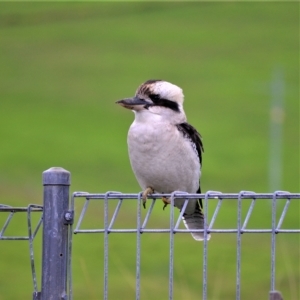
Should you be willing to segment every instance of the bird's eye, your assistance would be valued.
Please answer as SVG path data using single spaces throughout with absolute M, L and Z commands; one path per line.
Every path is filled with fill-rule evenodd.
M 153 101 L 161 99 L 160 98 L 158 94 L 157 94 L 151 94 L 150 97 Z

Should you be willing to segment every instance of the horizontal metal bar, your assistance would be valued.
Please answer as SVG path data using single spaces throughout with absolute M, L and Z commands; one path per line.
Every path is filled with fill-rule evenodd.
M 275 233 L 300 233 L 300 229 L 281 229 L 279 230 L 275 230 Z
M 2 236 L 1 238 L 0 236 L 0 240 L 29 240 L 29 237 L 23 236 L 10 236 L 12 237 L 8 236 Z
M 87 198 L 91 200 L 101 199 L 105 199 L 106 196 L 108 200 L 109 199 L 118 199 L 122 198 L 123 200 L 132 199 L 138 199 L 139 194 L 134 193 L 134 194 L 111 193 L 107 195 L 105 193 L 97 194 L 91 194 L 79 192 L 74 192 L 73 195 L 75 197 L 80 197 Z M 186 194 L 178 192 L 174 194 L 176 199 L 177 198 L 196 199 L 200 198 L 204 198 L 206 195 L 208 199 L 238 199 L 239 195 L 238 193 L 223 193 L 225 194 L 214 192 L 207 194 L 209 195 L 203 194 Z M 241 195 L 239 196 L 243 199 L 273 199 L 275 193 L 255 193 L 251 194 L 247 194 Z M 294 199 L 300 199 L 300 193 L 281 193 L 276 195 L 276 199 L 287 199 L 285 198 Z M 153 194 L 148 196 L 149 199 L 153 199 L 165 197 L 171 197 L 173 194 Z
M 175 233 L 202 233 L 205 231 L 202 229 L 195 229 L 191 230 L 187 229 L 171 229 L 173 230 L 167 229 L 140 229 L 140 233 L 170 233 L 171 230 Z M 272 229 L 247 229 L 243 230 L 239 230 L 241 234 L 246 233 L 272 233 Z M 83 229 L 79 230 L 74 230 L 74 234 L 81 233 L 104 233 L 106 229 Z M 211 229 L 206 231 L 208 232 L 206 233 L 236 233 L 239 231 L 236 229 Z M 135 233 L 139 230 L 135 229 L 111 229 L 107 232 L 110 233 Z M 282 229 L 275 232 L 278 233 L 300 233 L 300 229 Z
M 79 230 L 74 230 L 74 234 L 81 233 L 103 233 L 107 230 L 103 229 L 81 229 Z M 112 229 L 107 233 L 111 233 L 115 232 L 120 233 L 136 233 L 137 231 L 137 229 Z
M 14 212 L 12 213 L 19 212 L 27 212 L 28 208 L 26 207 L 4 207 L 0 205 L 0 212 Z M 43 211 L 43 206 L 39 206 L 41 207 L 35 207 L 31 209 L 31 212 L 39 212 Z

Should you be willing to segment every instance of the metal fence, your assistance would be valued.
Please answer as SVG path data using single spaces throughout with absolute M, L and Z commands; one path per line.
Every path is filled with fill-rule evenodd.
M 73 300 L 72 277 L 72 244 L 73 234 L 100 233 L 104 234 L 104 265 L 103 276 L 104 280 L 103 299 L 108 300 L 108 260 L 109 254 L 108 245 L 109 241 L 108 236 L 114 233 L 129 233 L 136 234 L 136 300 L 140 299 L 141 247 L 141 235 L 145 233 L 169 233 L 169 300 L 173 299 L 174 240 L 176 233 L 204 232 L 203 249 L 203 276 L 202 299 L 207 300 L 208 271 L 208 245 L 207 234 L 212 233 L 231 233 L 236 234 L 237 242 L 236 269 L 236 300 L 241 299 L 241 235 L 249 233 L 267 233 L 271 235 L 270 289 L 269 300 L 278 300 L 282 299 L 281 293 L 275 290 L 275 282 L 276 238 L 277 234 L 300 234 L 300 228 L 282 229 L 282 225 L 291 201 L 300 201 L 300 193 L 291 193 L 283 191 L 277 191 L 273 193 L 257 193 L 246 191 L 238 193 L 222 193 L 214 191 L 209 191 L 204 194 L 192 194 L 176 191 L 171 194 L 152 194 L 149 200 L 150 206 L 144 218 L 141 213 L 141 193 L 135 194 L 125 194 L 118 192 L 109 192 L 97 194 L 92 194 L 84 192 L 75 192 L 69 199 L 70 173 L 62 168 L 51 168 L 43 173 L 44 201 L 43 206 L 37 205 L 30 205 L 25 208 L 12 207 L 5 205 L 0 205 L 0 212 L 5 212 L 9 214 L 0 232 L 0 240 L 28 240 L 34 290 L 33 295 L 34 300 L 66 299 Z M 218 201 L 210 220 L 205 220 L 207 227 L 202 230 L 189 230 L 180 228 L 181 219 L 184 209 L 188 203 L 189 199 L 198 199 L 203 198 L 205 216 L 207 216 L 209 203 L 211 200 Z M 168 228 L 163 229 L 151 228 L 147 225 L 157 199 L 163 197 L 171 197 L 171 204 L 179 197 L 186 199 L 181 213 L 176 218 L 174 212 L 174 206 L 170 205 L 170 223 Z M 265 201 L 269 199 L 271 203 L 272 223 L 270 227 L 262 229 L 248 228 L 249 221 L 255 205 L 259 201 Z M 227 229 L 215 228 L 215 222 L 225 199 L 237 201 L 237 220 L 236 227 Z M 101 201 L 104 206 L 104 226 L 100 228 L 81 228 L 89 205 L 93 201 Z M 137 205 L 136 227 L 130 229 L 118 228 L 114 226 L 121 208 L 127 204 L 129 200 L 135 200 Z M 41 291 L 38 291 L 34 260 L 33 241 L 42 222 L 43 229 L 42 266 Z M 15 214 L 21 212 L 27 212 L 28 236 L 6 236 L 5 232 Z M 75 201 L 84 200 L 84 204 L 74 227 L 74 213 Z M 32 213 L 43 211 L 34 229 L 32 225 L 31 218 Z M 246 199 L 251 202 L 244 219 L 242 216 L 242 202 Z M 108 209 L 110 200 L 118 201 L 111 218 L 109 216 Z M 285 200 L 285 205 L 279 213 L 279 221 L 276 217 L 278 200 Z

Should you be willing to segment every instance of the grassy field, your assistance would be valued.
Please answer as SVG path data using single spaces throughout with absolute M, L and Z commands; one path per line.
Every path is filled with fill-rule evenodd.
M 73 173 L 71 191 L 105 192 L 111 190 L 126 192 L 139 192 L 139 187 L 131 170 L 127 153 L 126 136 L 134 114 L 115 105 L 116 100 L 133 95 L 138 85 L 149 79 L 164 79 L 182 87 L 185 95 L 185 110 L 189 121 L 202 133 L 205 148 L 202 181 L 202 191 L 238 192 L 242 189 L 269 193 L 269 134 L 271 91 L 271 82 L 276 70 L 282 70 L 285 83 L 281 183 L 278 189 L 299 193 L 299 3 L 236 3 L 150 3 L 2 3 L 0 5 L 0 179 L 1 203 L 17 206 L 25 206 L 29 203 L 42 203 L 41 172 L 53 166 L 61 166 Z M 102 299 L 103 275 L 103 235 L 75 235 L 74 240 L 74 299 Z M 270 251 L 271 237 L 267 234 L 245 234 L 242 241 L 242 299 L 267 299 L 270 288 Z M 169 238 L 164 234 L 144 234 L 142 239 L 141 299 L 168 299 Z M 236 235 L 215 234 L 209 244 L 208 300 L 230 300 L 235 298 L 236 248 Z M 30 299 L 33 290 L 30 272 L 28 243 L 1 241 L 0 278 L 0 300 Z M 174 299 L 202 299 L 202 244 L 194 242 L 189 234 L 175 236 Z M 110 235 L 109 288 L 110 299 L 135 299 L 135 235 Z M 285 299 L 299 300 L 299 235 L 280 234 L 277 238 L 276 288 L 282 292 Z M 249 224 L 255 228 L 270 227 L 270 203 L 258 203 Z M 236 226 L 236 202 L 225 202 L 215 227 L 228 228 Z M 129 203 L 120 215 L 118 226 L 135 227 L 136 203 Z M 299 228 L 299 203 L 293 201 L 284 224 L 283 228 Z M 151 222 L 158 227 L 168 226 L 168 210 L 163 212 L 161 205 L 156 204 Z M 102 209 L 96 202 L 86 221 L 86 226 L 102 226 Z M 19 215 L 8 234 L 26 234 L 26 217 Z M 38 272 L 40 276 L 41 237 L 37 236 L 35 243 Z M 209 207 L 209 218 L 216 203 L 212 202 Z M 76 203 L 77 218 L 82 203 Z M 0 215 L 0 227 L 5 218 Z

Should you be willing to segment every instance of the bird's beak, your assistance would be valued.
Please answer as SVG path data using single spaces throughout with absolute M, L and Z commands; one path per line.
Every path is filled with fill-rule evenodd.
M 117 101 L 116 100 L 116 104 L 118 104 L 128 109 L 135 110 L 139 110 L 143 108 L 144 108 L 145 105 L 150 104 L 145 100 L 141 99 L 135 96 L 131 98 L 127 98 Z

